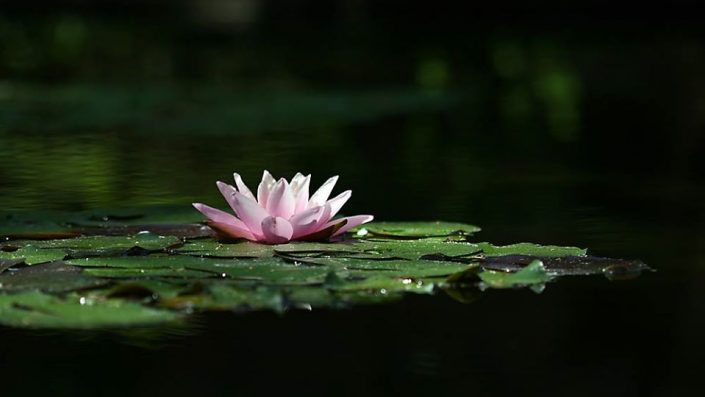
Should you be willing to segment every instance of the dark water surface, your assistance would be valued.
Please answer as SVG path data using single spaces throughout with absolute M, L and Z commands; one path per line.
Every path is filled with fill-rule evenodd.
M 39 60 L 25 69 L 5 59 L 3 67 L 12 78 L 0 81 L 0 206 L 9 211 L 64 210 L 204 202 L 221 204 L 214 182 L 238 171 L 253 188 L 264 169 L 288 178 L 298 171 L 311 172 L 317 185 L 334 173 L 341 176 L 338 190 L 353 189 L 347 213 L 372 213 L 380 220 L 447 220 L 481 225 L 479 240 L 496 243 L 529 242 L 587 247 L 595 255 L 641 259 L 658 271 L 627 281 L 609 281 L 601 277 L 565 279 L 547 286 L 544 292 L 501 290 L 465 297 L 466 304 L 448 296 L 412 296 L 398 303 L 333 311 L 199 315 L 182 328 L 89 332 L 34 331 L 0 328 L 0 382 L 3 395 L 165 395 L 174 394 L 259 395 L 282 388 L 290 393 L 396 395 L 494 395 L 539 394 L 627 396 L 695 394 L 705 358 L 705 189 L 705 48 L 701 35 L 687 23 L 653 27 L 633 21 L 607 23 L 602 30 L 566 23 L 540 28 L 485 22 L 485 29 L 453 26 L 424 35 L 399 20 L 400 33 L 371 18 L 365 34 L 348 36 L 327 24 L 333 36 L 313 42 L 307 31 L 287 46 L 277 32 L 252 36 L 209 32 L 219 40 L 187 41 L 180 48 L 170 27 L 117 60 L 138 65 L 126 75 L 89 44 L 121 31 L 127 43 L 146 29 L 60 17 L 34 23 L 85 32 L 83 60 Z M 3 18 L 4 31 L 19 35 L 25 27 Z M 30 46 L 41 52 L 43 39 L 25 35 Z

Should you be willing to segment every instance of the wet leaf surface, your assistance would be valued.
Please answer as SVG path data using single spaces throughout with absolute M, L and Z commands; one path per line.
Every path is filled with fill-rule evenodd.
M 541 292 L 545 283 L 551 281 L 552 278 L 547 271 L 543 263 L 539 260 L 533 260 L 529 265 L 516 272 L 502 272 L 489 270 L 478 273 L 478 277 L 482 280 L 481 288 L 514 288 L 524 286 L 529 286 L 536 292 Z
M 363 237 L 371 235 L 381 237 L 405 239 L 413 239 L 431 237 L 436 237 L 459 236 L 470 235 L 481 230 L 479 227 L 468 224 L 436 221 L 438 222 L 374 222 L 357 227 L 352 230 L 356 236 Z
M 75 328 L 124 327 L 168 322 L 177 320 L 184 315 L 174 311 L 157 309 L 121 299 L 105 299 L 101 296 L 87 295 L 73 293 L 62 296 L 52 295 L 37 291 L 28 291 L 23 293 L 13 294 L 0 294 L 0 324 L 19 327 L 34 328 Z
M 530 288 L 539 293 L 548 281 L 554 281 L 561 276 L 602 274 L 611 279 L 632 277 L 649 268 L 641 262 L 587 256 L 586 250 L 574 247 L 545 246 L 527 243 L 499 246 L 470 240 L 478 228 L 468 224 L 440 222 L 377 222 L 350 232 L 345 238 L 335 242 L 296 242 L 278 245 L 268 245 L 242 241 L 227 244 L 216 241 L 210 229 L 194 222 L 193 215 L 159 209 L 152 212 L 126 209 L 73 213 L 62 218 L 55 214 L 41 222 L 13 220 L 28 227 L 14 230 L 3 225 L 6 241 L 0 244 L 0 323 L 20 327 L 77 328 L 119 327 L 173 321 L 200 311 L 307 310 L 382 303 L 400 299 L 407 293 L 433 294 L 440 290 L 461 301 L 472 302 L 487 288 Z M 29 231 L 30 224 L 37 238 L 12 239 Z
M 20 268 L 0 274 L 0 286 L 2 286 L 2 291 L 7 292 L 30 290 L 38 290 L 46 292 L 66 292 L 79 290 L 101 286 L 108 284 L 107 280 L 102 279 L 82 274 L 81 269 L 58 261 Z

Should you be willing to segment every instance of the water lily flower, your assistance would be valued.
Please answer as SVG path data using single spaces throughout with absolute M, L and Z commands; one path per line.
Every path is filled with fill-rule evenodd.
M 317 241 L 326 240 L 339 236 L 354 227 L 372 220 L 373 215 L 359 215 L 333 219 L 351 196 L 351 190 L 346 191 L 331 199 L 329 197 L 339 177 L 331 177 L 309 198 L 309 188 L 311 175 L 305 176 L 298 172 L 289 182 L 283 178 L 276 180 L 269 172 L 265 170 L 255 196 L 245 184 L 239 174 L 234 173 L 235 187 L 220 181 L 217 182 L 217 187 L 234 212 L 235 216 L 204 204 L 194 203 L 194 207 L 208 218 L 207 224 L 223 238 L 240 238 L 252 241 L 271 244 L 280 244 L 295 240 Z

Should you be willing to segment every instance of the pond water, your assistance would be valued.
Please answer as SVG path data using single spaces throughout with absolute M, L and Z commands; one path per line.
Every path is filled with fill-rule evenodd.
M 336 310 L 202 314 L 180 327 L 154 327 L 105 332 L 28 330 L 0 327 L 0 367 L 4 394 L 41 394 L 48 386 L 54 395 L 194 394 L 198 393 L 258 395 L 280 388 L 333 395 L 448 394 L 679 395 L 696 386 L 704 357 L 705 253 L 704 199 L 705 55 L 700 38 L 686 28 L 673 32 L 665 28 L 648 37 L 635 37 L 628 28 L 612 26 L 607 32 L 526 31 L 496 29 L 446 43 L 442 36 L 376 43 L 347 37 L 333 54 L 315 45 L 297 44 L 292 51 L 266 36 L 239 49 L 238 56 L 256 55 L 260 62 L 282 65 L 254 73 L 250 63 L 241 67 L 255 78 L 218 81 L 217 71 L 193 68 L 210 77 L 148 78 L 139 82 L 82 80 L 63 75 L 48 82 L 21 76 L 0 82 L 0 206 L 11 213 L 141 207 L 157 204 L 189 206 L 191 202 L 221 203 L 214 180 L 229 180 L 235 170 L 253 185 L 264 169 L 288 178 L 298 171 L 312 173 L 316 185 L 332 174 L 340 174 L 340 189 L 353 189 L 346 213 L 371 213 L 381 220 L 443 220 L 481 225 L 481 240 L 501 244 L 528 242 L 585 247 L 594 255 L 640 259 L 656 270 L 633 280 L 610 281 L 602 277 L 570 278 L 549 284 L 540 295 L 528 290 L 494 290 L 472 296 L 410 296 L 398 302 Z M 211 62 L 234 43 L 211 44 Z M 359 61 L 361 72 L 344 66 L 364 55 L 379 61 Z M 392 42 L 399 54 L 389 55 L 382 50 Z M 203 63 L 228 71 L 227 58 L 221 64 Z M 306 67 L 319 70 L 320 76 L 307 75 Z M 288 52 L 301 51 L 293 61 Z

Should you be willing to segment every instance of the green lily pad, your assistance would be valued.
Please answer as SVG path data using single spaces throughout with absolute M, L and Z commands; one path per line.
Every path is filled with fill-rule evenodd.
M 374 260 L 386 260 L 395 259 L 418 260 L 426 256 L 436 254 L 442 254 L 446 256 L 461 256 L 474 254 L 479 251 L 479 247 L 473 244 L 458 242 L 451 242 L 438 239 L 398 240 L 361 240 L 346 244 L 341 244 L 331 248 L 336 249 L 316 250 L 298 249 L 294 246 L 283 249 L 276 249 L 277 253 L 289 258 L 294 258 L 309 262 L 316 263 L 314 259 L 337 258 L 352 258 Z
M 0 254 L 0 259 L 7 260 L 16 260 L 24 263 L 28 265 L 33 265 L 38 263 L 42 263 L 56 261 L 64 259 L 67 255 L 66 250 L 60 249 L 50 249 L 34 245 L 34 243 L 30 243 L 23 246 L 12 246 L 13 251 L 5 251 L 9 245 L 4 245 Z
M 549 257 L 551 256 L 511 255 L 486 257 L 482 262 L 482 267 L 489 270 L 508 271 L 518 271 L 537 259 L 542 261 L 548 273 L 555 276 L 580 276 L 602 274 L 610 278 L 631 278 L 638 276 L 641 272 L 651 270 L 646 264 L 637 260 L 626 260 L 588 256 L 580 256 L 570 255 Z
M 411 292 L 423 294 L 430 294 L 433 290 L 438 280 L 432 279 L 401 277 L 382 277 L 378 276 L 362 280 L 347 283 L 332 289 L 338 291 L 370 291 L 383 295 L 391 293 L 406 292 Z
M 174 277 L 181 277 L 186 274 L 215 277 L 274 284 L 322 284 L 328 271 L 325 267 L 303 266 L 285 262 L 277 258 L 245 259 L 219 258 L 201 258 L 182 255 L 152 255 L 147 257 L 86 258 L 65 261 L 69 265 L 94 268 L 104 268 L 97 273 L 95 269 L 86 270 L 90 274 L 99 274 L 104 277 L 124 277 L 128 268 L 135 277 L 148 277 L 157 270 L 171 272 Z M 112 270 L 121 270 L 113 274 Z
M 108 281 L 82 274 L 80 268 L 64 264 L 63 262 L 51 262 L 43 264 L 18 269 L 13 271 L 0 274 L 0 291 L 5 292 L 9 292 L 31 290 L 40 290 L 46 292 L 66 292 L 106 285 Z
M 436 221 L 438 222 L 374 222 L 356 227 L 352 230 L 356 237 L 364 237 L 369 236 L 408 239 L 435 237 L 444 237 L 456 235 L 470 235 L 481 230 L 479 227 L 470 224 L 446 222 Z
M 523 286 L 528 286 L 536 292 L 541 292 L 545 283 L 552 280 L 552 276 L 549 275 L 543 263 L 539 260 L 534 260 L 531 264 L 519 271 L 514 273 L 508 273 L 493 271 L 485 271 L 477 274 L 482 281 L 482 287 L 497 288 L 513 288 Z
M 627 261 L 587 256 L 584 248 L 545 246 L 527 243 L 498 246 L 486 242 L 472 243 L 467 238 L 480 228 L 460 223 L 378 222 L 357 229 L 352 238 L 334 242 L 293 242 L 275 246 L 244 241 L 225 245 L 210 238 L 194 238 L 211 235 L 202 225 L 189 223 L 191 214 L 176 212 L 171 219 L 168 212 L 135 211 L 127 209 L 74 213 L 70 217 L 45 219 L 64 229 L 53 236 L 47 233 L 0 243 L 0 324 L 22 327 L 93 328 L 149 324 L 178 320 L 192 312 L 270 310 L 279 312 L 293 309 L 338 308 L 395 301 L 407 294 L 433 294 L 441 288 L 458 300 L 472 302 L 486 288 L 530 288 L 539 292 L 546 282 L 565 275 L 605 274 L 612 278 L 628 278 L 649 267 L 638 261 Z M 77 231 L 84 235 L 61 234 Z
M 498 246 L 485 242 L 476 244 L 483 254 L 487 256 L 520 255 L 528 255 L 549 257 L 570 256 L 583 256 L 587 253 L 586 249 L 575 247 L 569 247 L 546 245 L 539 245 L 531 243 L 521 243 L 502 246 Z
M 153 324 L 174 321 L 182 318 L 183 314 L 177 312 L 146 307 L 140 304 L 118 299 L 95 299 L 90 295 L 70 294 L 63 297 L 59 297 L 35 291 L 16 294 L 0 294 L 0 324 L 29 328 L 93 328 L 122 327 Z
M 208 240 L 195 240 L 187 242 L 185 245 L 172 252 L 200 257 L 223 258 L 253 258 L 272 257 L 274 254 L 274 246 L 265 244 L 260 244 L 247 241 L 240 241 L 236 243 L 224 244 L 210 239 Z
M 68 239 L 62 239 L 39 241 L 12 241 L 0 244 L 0 259 L 9 260 L 23 259 L 27 265 L 60 260 L 68 256 L 75 258 L 98 256 L 112 256 L 130 254 L 141 254 L 151 251 L 157 251 L 181 245 L 182 241 L 178 238 L 173 236 L 160 236 L 149 233 L 144 233 L 133 236 L 91 236 Z
M 213 273 L 182 268 L 117 268 L 107 267 L 105 268 L 87 268 L 83 271 L 85 275 L 110 279 L 175 279 L 192 280 L 197 279 L 219 277 Z

